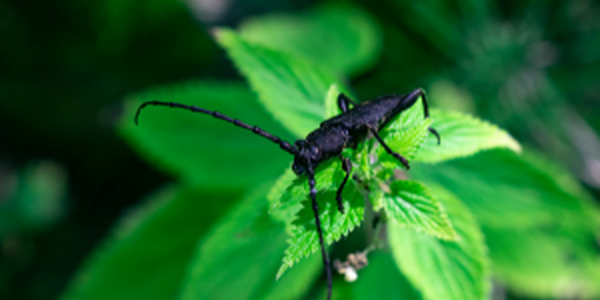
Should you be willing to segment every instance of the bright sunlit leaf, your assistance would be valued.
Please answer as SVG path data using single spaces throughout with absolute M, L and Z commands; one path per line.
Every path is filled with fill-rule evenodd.
M 309 194 L 309 189 L 306 177 L 294 179 L 284 192 L 281 187 L 292 180 L 291 175 L 284 174 L 271 193 L 271 213 L 281 219 L 286 218 L 287 230 L 290 235 L 288 247 L 285 251 L 284 261 L 278 273 L 279 277 L 289 268 L 305 257 L 309 256 L 320 249 L 314 214 Z M 329 245 L 345 236 L 360 224 L 364 217 L 364 199 L 353 181 L 349 181 L 344 190 L 342 196 L 345 213 L 339 213 L 335 196 L 336 192 L 345 174 L 341 168 L 341 163 L 336 160 L 324 164 L 317 168 L 315 178 L 317 184 L 316 187 L 319 192 L 317 196 L 321 226 L 326 244 Z
M 434 188 L 433 194 L 444 206 L 458 236 L 459 241 L 444 241 L 414 230 L 410 228 L 404 228 L 393 222 L 388 222 L 388 237 L 394 258 L 399 267 L 416 289 L 420 291 L 425 299 L 432 300 L 440 299 L 455 300 L 487 300 L 490 285 L 488 264 L 483 235 L 475 219 L 468 210 L 456 197 L 440 188 Z
M 522 155 L 504 149 L 484 152 L 472 157 L 460 159 L 437 165 L 417 165 L 411 172 L 411 176 L 428 184 L 440 184 L 455 194 L 468 206 L 481 224 L 497 228 L 524 228 L 559 225 L 582 229 L 587 232 L 594 232 L 598 227 L 599 207 L 587 196 L 573 186 L 573 180 L 564 179 L 566 171 L 558 172 L 554 164 L 533 153 L 526 152 Z
M 380 131 L 380 135 L 392 150 L 398 153 L 407 159 L 410 165 L 417 152 L 425 141 L 428 135 L 432 135 L 427 131 L 433 122 L 432 118 L 424 118 L 423 105 L 422 100 L 418 99 L 412 106 L 395 117 Z M 376 149 L 378 157 L 385 167 L 390 168 L 404 168 L 398 160 L 386 152 L 384 148 L 380 146 Z
M 261 102 L 265 107 L 277 120 L 298 137 L 304 138 L 307 134 L 318 127 L 320 122 L 324 119 L 324 99 L 330 85 L 336 83 L 340 86 L 336 77 L 330 72 L 317 65 L 284 53 L 272 50 L 263 46 L 247 41 L 234 32 L 228 29 L 219 29 L 215 31 L 216 41 L 225 49 L 242 74 L 246 76 L 253 89 L 258 95 Z
M 326 94 L 325 103 L 325 119 L 328 119 L 338 115 L 342 113 L 338 106 L 338 104 L 337 99 L 341 92 L 338 86 L 334 84 L 329 87 L 329 89 Z
M 383 208 L 387 214 L 391 221 L 395 222 L 399 225 L 413 229 L 442 239 L 451 240 L 456 240 L 457 236 L 447 216 L 443 206 L 431 193 L 428 188 L 419 182 L 411 181 L 394 181 L 390 186 L 390 191 L 383 194 Z
M 442 142 L 438 145 L 437 140 L 432 134 L 421 148 L 415 160 L 420 162 L 435 163 L 455 158 L 469 156 L 481 151 L 494 148 L 505 148 L 510 149 L 516 152 L 520 152 L 521 148 L 518 142 L 514 139 L 505 131 L 489 123 L 471 116 L 462 113 L 432 109 L 431 114 L 435 121 L 434 127 L 440 135 Z

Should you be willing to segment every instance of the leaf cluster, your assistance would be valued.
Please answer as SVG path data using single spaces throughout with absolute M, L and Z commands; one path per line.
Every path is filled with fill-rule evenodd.
M 260 127 L 289 141 L 303 137 L 324 120 L 339 113 L 334 101 L 341 91 L 353 96 L 347 80 L 364 71 L 379 57 L 382 39 L 379 27 L 365 12 L 349 5 L 326 5 L 301 15 L 276 15 L 251 20 L 236 31 L 222 27 L 213 31 L 214 38 L 249 83 L 197 81 L 149 90 L 128 98 L 118 132 L 143 156 L 179 180 L 159 190 L 120 222 L 109 239 L 97 250 L 62 299 L 299 299 L 320 293 L 323 283 L 317 280 L 322 272 L 316 228 L 309 203 L 307 178 L 296 177 L 289 169 L 290 157 L 269 142 L 217 120 L 183 111 L 148 108 L 140 118 L 140 127 L 133 127 L 132 116 L 141 102 L 156 99 L 190 104 L 218 111 Z M 388 245 L 371 253 L 371 265 L 362 271 L 356 284 L 335 284 L 335 296 L 344 299 L 384 299 L 488 299 L 493 277 L 505 284 L 509 289 L 534 296 L 553 297 L 572 293 L 587 297 L 598 296 L 598 254 L 586 244 L 598 233 L 600 214 L 592 200 L 566 172 L 527 149 L 522 155 L 520 144 L 505 131 L 492 124 L 462 113 L 433 109 L 429 119 L 424 119 L 422 99 L 394 119 L 381 133 L 383 140 L 413 163 L 410 172 L 401 172 L 401 165 L 371 140 L 342 153 L 353 162 L 352 179 L 342 195 L 346 214 L 338 212 L 334 195 L 344 176 L 339 159 L 320 164 L 316 174 L 320 218 L 327 246 L 351 238 L 372 214 L 381 215 L 386 236 L 371 235 L 364 247 L 383 239 Z M 443 139 L 440 146 L 426 129 L 435 127 Z M 548 259 L 535 258 L 538 249 L 543 248 Z M 355 251 L 336 248 L 334 253 Z

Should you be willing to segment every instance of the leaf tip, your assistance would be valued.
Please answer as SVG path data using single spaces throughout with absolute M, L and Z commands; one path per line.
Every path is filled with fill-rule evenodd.
M 225 27 L 220 27 L 216 26 L 209 29 L 209 33 L 213 38 L 216 42 L 222 46 L 229 45 L 233 39 L 235 35 L 235 33 L 232 29 Z
M 461 238 L 453 227 L 451 223 L 448 225 L 450 226 L 448 230 L 441 235 L 438 236 L 440 239 L 451 242 L 460 242 L 461 240 Z
M 507 144 L 508 144 L 508 148 L 512 150 L 517 153 L 522 153 L 522 148 L 520 144 L 511 136 L 508 137 L 510 138 L 509 140 Z
M 277 272 L 275 280 L 278 281 L 289 268 L 290 266 L 286 263 L 284 262 L 280 267 Z

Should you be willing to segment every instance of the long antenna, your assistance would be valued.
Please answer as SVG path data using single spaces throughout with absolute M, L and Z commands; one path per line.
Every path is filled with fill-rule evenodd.
M 222 114 L 216 111 L 212 111 L 197 107 L 173 102 L 150 101 L 142 103 L 137 110 L 134 121 L 137 126 L 138 124 L 138 120 L 142 109 L 149 105 L 156 106 L 166 106 L 172 108 L 178 108 L 209 115 L 216 118 L 223 120 L 250 131 L 258 135 L 266 138 L 276 143 L 285 151 L 293 155 L 298 154 L 298 150 L 293 146 L 277 137 L 268 133 L 256 126 L 252 126 L 242 122 L 237 119 L 233 119 Z
M 331 300 L 332 286 L 332 273 L 330 263 L 325 248 L 324 238 L 323 236 L 316 198 L 317 191 L 315 187 L 314 171 L 311 165 L 308 171 L 309 186 L 310 190 L 310 195 L 312 203 L 312 208 L 314 213 L 316 224 L 319 241 L 324 265 L 325 267 L 327 279 L 327 300 Z

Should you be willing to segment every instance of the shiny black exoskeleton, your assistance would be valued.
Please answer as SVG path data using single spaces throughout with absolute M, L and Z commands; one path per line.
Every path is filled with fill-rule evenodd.
M 296 141 L 293 146 L 277 137 L 270 134 L 255 126 L 248 125 L 236 119 L 230 118 L 217 112 L 177 103 L 169 102 L 152 101 L 143 103 L 137 110 L 135 118 L 136 125 L 141 110 L 148 105 L 163 106 L 185 109 L 195 112 L 204 113 L 231 123 L 239 127 L 249 130 L 278 144 L 280 148 L 294 156 L 293 170 L 297 175 L 308 177 L 312 207 L 314 214 L 320 246 L 327 277 L 328 293 L 327 300 L 331 297 L 332 278 L 330 263 L 325 250 L 317 203 L 314 174 L 316 168 L 320 163 L 335 157 L 340 158 L 346 175 L 336 193 L 336 199 L 339 211 L 344 212 L 341 195 L 350 174 L 352 166 L 350 160 L 341 156 L 343 148 L 354 148 L 366 139 L 370 132 L 388 153 L 396 158 L 408 169 L 409 165 L 407 159 L 395 152 L 379 137 L 379 131 L 383 128 L 396 116 L 411 106 L 421 97 L 423 101 L 425 119 L 429 117 L 428 106 L 423 89 L 418 89 L 406 95 L 389 95 L 370 101 L 356 104 L 343 94 L 338 95 L 338 105 L 342 114 L 322 122 L 319 128 L 310 133 L 305 139 Z M 439 134 L 433 129 L 428 130 L 434 134 L 440 143 Z M 350 104 L 355 104 L 351 109 Z

